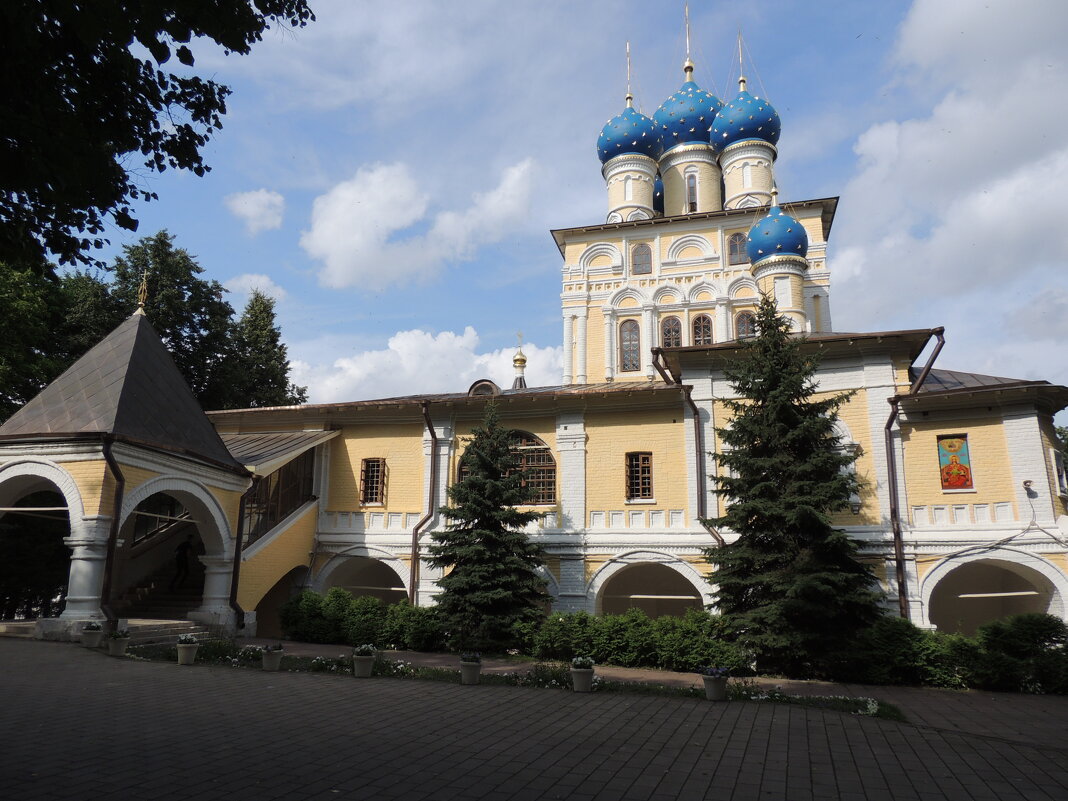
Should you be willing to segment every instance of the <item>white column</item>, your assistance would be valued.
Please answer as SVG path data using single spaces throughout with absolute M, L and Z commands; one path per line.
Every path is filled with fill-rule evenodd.
M 571 384 L 573 375 L 573 338 L 574 318 L 569 310 L 565 310 L 563 321 L 563 370 L 562 383 L 565 385 Z
M 584 528 L 586 509 L 586 434 L 584 426 L 584 416 L 581 411 L 558 414 L 556 432 L 559 461 L 560 510 L 561 514 L 560 528 L 569 532 L 581 532 Z
M 610 382 L 614 380 L 615 348 L 615 311 L 609 307 L 603 307 L 604 318 L 605 362 L 604 368 L 605 370 L 605 380 Z
M 576 357 L 578 361 L 575 378 L 575 383 L 582 384 L 587 384 L 587 310 L 583 308 L 575 311 L 575 321 L 577 340 L 577 352 Z
M 235 614 L 229 605 L 229 600 L 233 566 L 231 558 L 225 556 L 203 555 L 198 558 L 205 568 L 205 575 L 201 606 L 189 614 L 190 619 L 212 625 L 233 626 Z
M 731 339 L 731 333 L 730 320 L 731 314 L 729 300 L 725 295 L 717 298 L 715 317 L 714 323 L 715 327 L 715 340 L 717 343 L 727 341 Z
M 60 617 L 64 619 L 102 619 L 101 602 L 110 518 L 102 517 L 92 521 L 83 521 L 80 532 L 64 538 L 64 543 L 72 549 L 65 609 Z
M 648 379 L 652 380 L 654 376 L 654 368 L 652 362 L 652 354 L 651 349 L 657 345 L 656 327 L 654 323 L 654 308 L 652 304 L 648 304 L 643 307 L 642 314 L 642 365 Z

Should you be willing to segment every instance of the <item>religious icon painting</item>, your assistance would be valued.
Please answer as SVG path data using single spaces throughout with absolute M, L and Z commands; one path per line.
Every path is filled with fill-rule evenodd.
M 970 490 L 974 488 L 969 449 L 966 434 L 937 435 L 937 443 L 941 484 L 943 491 L 951 491 Z

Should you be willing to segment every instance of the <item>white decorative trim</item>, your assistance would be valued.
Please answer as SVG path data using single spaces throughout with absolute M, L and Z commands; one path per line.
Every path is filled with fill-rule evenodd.
M 667 257 L 665 261 L 665 266 L 670 266 L 675 264 L 679 261 L 681 252 L 689 247 L 697 247 L 702 253 L 702 258 L 706 259 L 715 257 L 716 253 L 710 241 L 703 235 L 692 233 L 677 237 L 668 248 Z M 686 261 L 697 261 L 690 259 Z
M 673 569 L 690 582 L 701 598 L 702 604 L 706 606 L 714 603 L 711 588 L 706 579 L 689 563 L 674 555 L 660 551 L 642 550 L 635 550 L 615 555 L 592 576 L 586 587 L 586 595 L 587 611 L 592 614 L 599 614 L 600 597 L 604 587 L 613 576 L 631 566 L 643 564 L 661 564 Z
M 358 545 L 344 548 L 332 554 L 330 559 L 323 565 L 309 583 L 312 589 L 321 593 L 325 592 L 329 579 L 348 558 L 360 557 L 374 560 L 382 563 L 395 572 L 403 585 L 406 592 L 410 592 L 410 578 L 408 570 L 395 553 L 386 549 L 370 545 Z
M 621 271 L 623 267 L 623 256 L 621 252 L 615 245 L 601 242 L 591 245 L 585 249 L 579 257 L 578 264 L 584 272 L 593 269 L 605 269 L 603 268 L 591 268 L 591 262 L 596 258 L 602 256 L 608 256 L 611 262 L 610 267 L 615 271 Z
M 85 516 L 83 502 L 76 483 L 69 473 L 54 462 L 39 458 L 21 458 L 0 465 L 0 498 L 4 497 L 4 483 L 18 478 L 30 476 L 48 481 L 56 487 L 64 498 L 67 505 L 73 536 L 75 525 L 80 523 Z M 1 505 L 13 505 L 5 500 Z
M 738 300 L 737 293 L 744 288 L 752 290 L 756 295 L 756 297 L 750 298 L 742 298 L 743 301 L 756 303 L 759 299 L 759 288 L 752 277 L 746 276 L 734 280 L 727 286 L 727 296 L 732 300 Z
M 175 476 L 161 476 L 146 481 L 124 497 L 120 521 L 120 526 L 125 524 L 139 503 L 156 493 L 165 493 L 176 496 L 198 521 L 197 528 L 209 556 L 233 557 L 233 535 L 223 510 L 206 485 L 188 478 Z M 191 505 L 208 515 L 207 520 Z

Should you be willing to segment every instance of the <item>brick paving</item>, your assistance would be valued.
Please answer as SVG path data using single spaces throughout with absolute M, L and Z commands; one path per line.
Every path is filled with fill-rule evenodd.
M 438 683 L 171 665 L 110 658 L 73 645 L 0 638 L 0 797 L 14 801 L 41 799 L 363 799 L 527 801 L 564 798 L 576 801 L 685 801 L 708 798 L 741 801 L 1000 799 L 1068 799 L 1068 744 L 1064 699 L 885 688 L 926 713 L 905 724 L 782 705 L 736 702 L 715 704 L 699 700 Z M 958 719 L 941 721 L 939 704 Z M 974 733 L 980 719 L 993 734 Z

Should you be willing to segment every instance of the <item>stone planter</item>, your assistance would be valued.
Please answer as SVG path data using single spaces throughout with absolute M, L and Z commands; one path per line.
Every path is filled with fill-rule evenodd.
M 179 665 L 190 665 L 194 664 L 195 658 L 199 644 L 195 643 L 193 644 L 178 643 L 177 648 L 178 656 L 177 660 Z
M 130 637 L 124 637 L 122 638 L 111 638 L 107 641 L 108 653 L 111 656 L 119 657 L 124 656 L 130 641 Z
M 584 669 L 582 668 L 571 668 L 571 675 L 574 692 L 584 693 L 588 693 L 592 691 L 592 684 L 595 672 L 593 668 Z
M 706 699 L 712 701 L 727 701 L 727 683 L 728 679 L 725 677 L 716 677 L 704 676 L 703 679 Z
M 98 648 L 100 645 L 104 635 L 103 630 L 85 630 L 83 629 L 80 636 L 81 643 L 84 647 L 91 648 Z
M 481 662 L 468 662 L 460 661 L 461 681 L 461 685 L 478 685 L 480 681 Z
M 372 655 L 368 656 L 354 655 L 353 658 L 354 676 L 358 678 L 367 678 L 372 676 L 375 657 Z
M 262 650 L 262 666 L 263 670 L 273 672 L 279 670 L 284 650 Z

